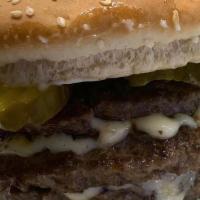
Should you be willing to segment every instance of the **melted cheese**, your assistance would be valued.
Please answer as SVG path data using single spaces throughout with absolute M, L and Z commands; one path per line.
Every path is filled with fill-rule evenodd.
M 145 132 L 151 136 L 155 138 L 162 139 L 167 139 L 172 137 L 176 135 L 179 129 L 182 125 L 188 126 L 192 128 L 197 128 L 197 124 L 192 117 L 189 116 L 184 114 L 178 114 L 174 117 L 176 118 L 170 118 L 165 116 L 161 114 L 152 114 L 152 115 L 144 117 L 139 118 L 134 120 L 133 122 L 138 130 Z
M 152 115 L 140 118 L 135 119 L 131 121 L 107 121 L 96 118 L 91 119 L 91 127 L 99 131 L 99 138 L 96 140 L 88 138 L 84 139 L 74 139 L 70 136 L 65 134 L 55 134 L 47 137 L 41 136 L 37 136 L 34 140 L 30 141 L 21 135 L 15 136 L 7 140 L 2 142 L 0 146 L 0 154 L 13 154 L 24 157 L 30 156 L 34 154 L 42 151 L 46 149 L 50 150 L 53 153 L 63 152 L 67 151 L 71 151 L 79 155 L 84 154 L 94 149 L 99 148 L 105 148 L 116 144 L 120 142 L 126 138 L 130 130 L 132 123 L 134 123 L 137 129 L 141 131 L 145 132 L 151 136 L 158 139 L 167 139 L 172 137 L 177 134 L 180 127 L 184 125 L 188 126 L 192 128 L 197 128 L 197 124 L 192 117 L 188 116 L 184 114 L 177 114 L 174 118 L 170 118 L 165 116 L 161 114 L 152 114 Z
M 157 180 L 152 180 L 145 182 L 142 186 L 144 189 L 146 195 L 150 195 L 153 193 L 155 194 L 156 200 L 183 200 L 185 196 L 188 191 L 193 185 L 196 178 L 196 173 L 192 172 L 188 172 L 179 176 L 178 176 L 174 174 L 168 173 L 162 176 L 161 179 Z
M 30 141 L 21 135 L 16 136 L 9 140 L 3 143 L 0 148 L 0 154 L 13 154 L 24 157 L 27 157 L 39 152 L 41 152 L 46 149 L 50 150 L 53 153 L 71 151 L 79 155 L 84 154 L 94 149 L 104 147 L 111 146 L 123 140 L 127 135 L 131 126 L 131 122 L 106 122 L 106 121 L 94 118 L 91 123 L 92 123 L 92 127 L 97 129 L 100 133 L 98 140 L 90 139 L 91 138 L 83 139 L 74 139 L 70 136 L 65 134 L 55 134 L 47 137 L 41 136 L 36 137 L 34 140 Z
M 131 127 L 131 122 L 129 121 L 122 122 L 120 121 L 107 121 L 95 118 L 94 117 L 91 123 L 91 124 L 93 128 L 98 130 L 100 133 L 98 140 L 99 146 L 105 147 L 106 146 L 110 146 L 115 144 L 123 140 L 128 134 Z
M 96 196 L 97 196 L 101 193 L 103 188 L 101 187 L 92 187 L 90 188 L 89 188 L 85 190 L 81 193 L 65 193 L 65 196 L 69 198 L 71 200 L 87 200 L 91 199 Z
M 177 187 L 176 183 L 172 182 L 173 183 L 167 182 L 165 182 L 161 180 L 157 180 L 159 181 L 151 181 L 151 185 L 152 183 L 154 188 L 155 186 L 154 192 L 156 192 L 156 200 L 183 200 L 185 196 L 185 191 L 181 192 L 180 192 L 178 187 Z
M 1 148 L 1 153 L 4 154 L 13 154 L 18 155 L 24 157 L 30 156 L 34 154 L 42 151 L 46 149 L 50 150 L 53 153 L 63 152 L 67 151 L 71 151 L 77 154 L 82 154 L 86 153 L 91 150 L 97 148 L 97 143 L 95 140 L 91 139 L 80 139 L 74 140 L 72 137 L 65 134 L 57 134 L 47 137 L 40 136 L 35 139 L 36 140 L 30 141 L 22 136 L 17 136 L 6 142 L 4 144 Z
M 148 197 L 147 198 L 151 196 L 152 194 L 156 194 L 155 195 L 156 200 L 183 200 L 186 194 L 191 187 L 194 183 L 196 176 L 197 175 L 193 172 L 189 172 L 178 176 L 174 174 L 167 174 L 163 175 L 160 179 L 156 180 L 150 180 L 146 182 L 140 184 L 134 185 L 136 184 L 127 184 L 119 186 L 112 186 L 92 187 L 87 189 L 80 193 L 65 193 L 65 196 L 71 200 L 90 200 L 104 192 L 109 191 L 130 190 L 132 191 L 143 199 L 143 198 Z
M 185 114 L 177 114 L 175 115 L 175 119 L 179 124 L 181 126 L 187 126 L 191 128 L 197 128 L 198 126 L 197 122 L 190 116 Z

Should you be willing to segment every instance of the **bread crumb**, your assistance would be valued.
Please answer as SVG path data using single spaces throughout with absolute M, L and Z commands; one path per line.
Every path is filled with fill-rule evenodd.
M 34 9 L 28 6 L 25 11 L 25 13 L 28 17 L 32 17 L 34 14 Z
M 66 27 L 66 20 L 62 17 L 57 17 L 57 22 L 58 26 L 62 28 Z

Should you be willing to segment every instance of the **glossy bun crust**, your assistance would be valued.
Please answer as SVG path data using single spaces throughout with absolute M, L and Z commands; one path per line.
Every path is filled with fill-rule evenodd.
M 93 34 L 100 34 L 113 29 L 113 23 L 119 23 L 118 26 L 124 20 L 128 19 L 133 21 L 135 25 L 135 29 L 137 29 L 137 25 L 142 24 L 147 26 L 152 32 L 154 27 L 161 31 L 160 20 L 166 20 L 168 24 L 171 34 L 175 34 L 174 29 L 173 12 L 177 11 L 180 18 L 180 26 L 182 26 L 183 31 L 188 31 L 189 26 L 192 32 L 200 22 L 199 10 L 200 6 L 200 1 L 188 0 L 129 0 L 115 1 L 107 0 L 103 1 L 97 0 L 36 0 L 21 0 L 13 6 L 12 1 L 2 1 L 0 9 L 0 40 L 2 44 L 7 44 L 11 46 L 24 42 L 28 38 L 32 41 L 39 42 L 38 36 L 46 37 L 50 43 L 55 42 L 62 42 L 68 40 L 77 39 L 84 36 L 90 36 Z M 63 17 L 66 21 L 66 28 L 59 27 L 57 20 L 58 17 Z M 15 19 L 11 12 L 15 11 L 18 10 L 22 12 L 22 17 Z M 34 12 L 32 16 L 27 15 L 27 7 L 33 8 Z M 84 24 L 90 25 L 90 28 L 84 28 Z
M 5 1 L 0 1 L 0 80 L 8 83 L 21 84 L 59 84 L 102 79 L 114 77 L 126 76 L 134 74 L 153 71 L 158 69 L 173 68 L 182 66 L 189 62 L 199 62 L 200 58 L 200 44 L 199 40 L 200 30 L 200 0 L 124 0 L 120 1 L 116 0 L 44 0 L 15 0 Z

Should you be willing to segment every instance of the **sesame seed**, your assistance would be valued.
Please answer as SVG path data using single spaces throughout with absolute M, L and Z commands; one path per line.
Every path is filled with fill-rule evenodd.
M 122 3 L 118 2 L 112 2 L 111 5 L 112 7 L 116 7 L 120 5 Z
M 112 4 L 112 0 L 100 0 L 99 3 L 103 6 L 111 6 Z
M 104 14 L 107 10 L 108 12 L 108 7 L 104 6 L 103 8 L 103 12 Z
M 27 6 L 25 12 L 28 17 L 32 17 L 34 14 L 34 9 L 28 6 L 28 8 Z
M 91 30 L 91 28 L 89 24 L 83 24 L 83 29 L 87 31 Z
M 19 4 L 21 0 L 13 0 L 10 2 L 14 5 L 18 4 L 18 2 Z
M 44 44 L 48 44 L 48 39 L 42 36 L 38 36 L 39 41 L 43 43 Z
M 57 22 L 58 26 L 62 28 L 66 27 L 66 20 L 62 17 L 57 17 Z
M 20 19 L 21 18 L 23 13 L 22 12 L 21 10 L 14 10 L 16 11 L 11 11 L 10 13 L 12 18 L 15 19 Z
M 168 25 L 166 20 L 162 19 L 160 21 L 160 26 L 165 29 L 168 28 Z
M 175 30 L 178 31 L 176 32 L 181 31 L 180 21 L 179 16 L 178 10 L 174 10 L 173 12 L 173 16 L 172 19 L 174 24 Z

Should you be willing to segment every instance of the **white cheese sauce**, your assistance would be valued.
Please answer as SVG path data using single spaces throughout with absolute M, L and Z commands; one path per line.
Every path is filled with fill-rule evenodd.
M 129 121 L 124 121 L 126 122 L 120 121 L 107 121 L 96 118 L 93 118 L 91 124 L 92 127 L 100 132 L 100 134 L 98 140 L 99 146 L 105 147 L 106 146 L 110 146 L 115 144 L 123 140 L 128 134 L 131 127 L 131 122 Z
M 149 195 L 153 193 L 155 194 L 156 200 L 183 200 L 185 196 L 188 191 L 193 185 L 196 178 L 196 173 L 194 172 L 188 172 L 179 176 L 178 176 L 174 174 L 168 173 L 162 176 L 161 179 L 155 180 L 151 180 L 144 183 L 143 183 L 142 187 L 143 187 L 146 194 L 147 195 Z
M 123 140 L 127 135 L 131 126 L 131 122 L 109 122 L 95 118 L 93 118 L 91 123 L 93 128 L 96 128 L 100 133 L 98 140 L 88 138 L 84 139 L 74 139 L 70 136 L 65 134 L 55 134 L 47 137 L 41 136 L 36 137 L 33 141 L 29 141 L 28 139 L 21 135 L 16 136 L 9 140 L 5 142 L 0 148 L 0 154 L 13 154 L 24 157 L 27 157 L 47 149 L 54 153 L 62 152 L 71 151 L 79 155 L 84 154 L 92 150 L 97 148 L 101 148 L 113 145 Z
M 157 139 L 168 139 L 176 135 L 178 131 L 181 126 L 188 126 L 192 128 L 197 128 L 200 123 L 200 116 L 200 110 L 199 108 L 193 118 L 184 114 L 178 114 L 171 118 L 165 116 L 161 114 L 154 114 L 144 117 L 138 118 L 128 121 L 107 121 L 96 118 L 92 118 L 91 123 L 91 127 L 99 131 L 99 136 L 97 140 L 89 138 L 81 139 L 74 139 L 70 136 L 65 134 L 55 134 L 47 137 L 41 136 L 37 136 L 34 140 L 30 141 L 23 136 L 19 135 L 4 141 L 0 145 L 0 154 L 13 154 L 25 157 L 29 156 L 47 149 L 54 153 L 69 151 L 71 151 L 79 155 L 84 154 L 94 149 L 99 148 L 105 148 L 116 144 L 120 142 L 125 139 L 130 131 L 132 124 L 134 124 L 137 129 L 144 132 Z M 196 123 L 195 118 L 197 121 Z
M 177 176 L 178 175 L 168 173 L 156 180 L 151 180 L 136 185 L 134 184 L 127 184 L 119 186 L 115 186 L 109 185 L 111 186 L 92 187 L 87 189 L 82 192 L 78 193 L 65 193 L 65 196 L 69 198 L 71 200 L 88 200 L 92 199 L 96 197 L 105 191 L 113 191 L 124 190 L 128 189 L 132 191 L 136 194 L 142 197 L 148 197 L 152 195 L 152 194 L 156 194 L 155 195 L 156 200 L 183 200 L 185 196 L 188 191 L 193 185 L 196 178 L 196 173 L 192 172 L 187 172 L 187 173 Z M 137 189 L 140 188 L 139 190 Z
M 138 119 L 134 119 L 133 122 L 138 130 L 142 131 L 146 133 L 155 138 L 160 139 L 168 139 L 176 135 L 180 127 L 184 125 L 193 128 L 197 128 L 197 124 L 192 117 L 189 116 L 184 114 L 176 114 L 174 118 L 170 118 L 165 116 L 161 114 L 153 114 L 148 116 L 139 118 Z
M 92 198 L 97 196 L 102 192 L 103 188 L 101 187 L 92 187 L 90 188 L 89 188 L 85 190 L 81 193 L 65 193 L 65 196 L 69 198 L 71 200 L 88 200 L 92 199 Z
M 36 140 L 30 141 L 22 136 L 17 136 L 13 138 L 4 144 L 4 146 L 0 148 L 1 152 L 0 153 L 7 154 L 13 154 L 18 155 L 24 157 L 30 156 L 34 154 L 42 151 L 46 149 L 48 149 L 53 153 L 63 152 L 67 151 L 71 151 L 77 154 L 82 154 L 86 153 L 91 150 L 97 148 L 97 143 L 95 140 L 91 139 L 80 139 L 74 140 L 72 137 L 65 134 L 55 134 L 48 137 L 40 136 L 35 139 Z

